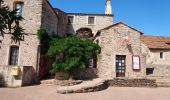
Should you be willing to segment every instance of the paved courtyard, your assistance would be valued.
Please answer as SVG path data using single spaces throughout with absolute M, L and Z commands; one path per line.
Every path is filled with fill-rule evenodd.
M 69 94 L 60 94 L 56 93 L 57 86 L 38 85 L 37 86 L 33 86 L 17 88 L 0 88 L 0 100 L 170 100 L 170 88 L 132 88 L 110 87 L 107 89 L 103 91 L 91 93 Z

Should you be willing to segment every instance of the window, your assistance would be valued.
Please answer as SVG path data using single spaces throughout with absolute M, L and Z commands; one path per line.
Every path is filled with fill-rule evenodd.
M 89 59 L 89 66 L 87 67 L 91 68 L 94 68 L 94 59 L 90 58 L 92 59 Z
M 160 52 L 160 59 L 163 59 L 164 57 L 164 53 L 162 52 Z
M 90 17 L 92 16 L 88 17 L 88 24 L 94 24 L 95 20 L 95 17 Z
M 9 65 L 17 65 L 18 63 L 18 59 L 19 51 L 19 47 L 11 47 L 10 52 L 10 56 Z
M 74 17 L 72 16 L 68 16 L 68 24 L 72 24 L 74 19 Z
M 23 9 L 24 3 L 22 2 L 16 2 L 15 5 L 15 9 L 17 9 L 17 11 L 16 15 L 18 16 L 22 16 Z

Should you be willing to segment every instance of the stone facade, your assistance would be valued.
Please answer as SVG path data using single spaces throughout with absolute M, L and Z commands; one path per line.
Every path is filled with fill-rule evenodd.
M 164 65 L 170 65 L 170 50 L 158 50 L 160 49 L 153 50 L 148 48 L 147 47 L 145 52 L 147 55 L 147 64 L 151 64 Z M 160 55 L 161 52 L 165 53 L 163 54 L 164 56 L 161 60 Z
M 66 35 L 67 29 L 67 22 L 68 24 L 67 14 L 59 9 L 57 8 L 55 8 L 55 10 L 58 15 L 59 22 L 58 23 L 58 34 L 61 36 Z
M 47 0 L 41 0 L 43 1 L 42 6 L 42 15 L 41 19 L 42 17 L 41 21 L 42 25 L 46 30 L 48 33 L 52 35 L 53 34 L 54 35 L 58 35 L 59 24 L 58 26 L 59 23 L 58 22 L 59 18 L 58 20 L 58 15 L 57 14 L 53 8 L 49 3 Z
M 146 67 L 147 72 L 146 73 L 148 77 L 158 79 L 169 79 L 170 77 L 170 51 L 169 46 L 166 42 L 170 41 L 170 38 L 168 37 L 152 36 L 144 36 L 142 39 L 142 51 L 144 55 L 145 53 L 146 57 L 146 61 L 147 67 L 146 65 L 147 69 Z M 160 57 L 161 55 L 162 52 L 162 58 Z
M 72 34 L 77 33 L 75 32 L 81 28 L 89 28 L 91 29 L 93 34 L 96 34 L 98 30 L 99 30 L 113 24 L 113 15 L 97 14 L 85 14 L 71 13 L 66 14 L 69 16 L 73 16 L 73 22 L 72 24 L 68 24 L 67 29 L 68 27 L 67 32 L 67 33 Z M 94 24 L 88 24 L 88 19 L 89 15 L 91 18 L 91 16 L 95 18 Z
M 5 4 L 9 5 L 10 9 L 13 9 L 14 7 L 15 2 L 23 2 L 24 6 L 23 7 L 22 15 L 24 19 L 21 23 L 21 25 L 25 30 L 23 31 L 29 35 L 25 35 L 25 39 L 19 44 L 11 43 L 11 39 L 9 34 L 5 34 L 5 35 L 4 39 L 0 39 L 2 40 L 0 51 L 0 66 L 2 67 L 6 66 L 8 70 L 10 67 L 14 67 L 9 65 L 10 51 L 11 46 L 18 46 L 19 48 L 18 66 L 22 69 L 23 69 L 23 66 L 30 66 L 33 68 L 34 68 L 36 74 L 32 75 L 29 75 L 31 80 L 31 76 L 37 79 L 36 75 L 37 77 L 39 70 L 39 52 L 40 54 L 39 44 L 40 44 L 38 39 L 37 38 L 36 34 L 38 29 L 42 26 L 48 31 L 46 32 L 57 34 L 58 29 L 57 31 L 58 20 L 57 15 L 47 0 L 5 0 Z M 11 86 L 21 86 L 23 82 L 22 81 L 22 77 L 21 79 L 17 79 L 17 83 L 13 84 L 11 83 L 14 81 L 7 81 L 10 87 Z M 6 71 L 9 72 L 7 70 L 3 70 L 1 67 L 0 72 Z M 24 76 L 24 73 L 22 73 L 21 78 L 23 74 Z M 9 76 L 5 76 L 5 77 L 9 77 L 11 79 Z M 23 83 L 26 84 L 30 84 L 28 83 Z
M 140 38 L 141 34 L 140 32 L 135 30 L 132 28 L 121 22 L 111 26 L 106 29 L 100 31 L 100 35 L 95 39 L 98 40 L 99 44 L 101 47 L 101 53 L 98 57 L 97 67 L 98 71 L 98 76 L 101 77 L 113 78 L 116 77 L 116 55 L 125 55 L 126 57 L 126 62 L 125 60 L 126 68 L 125 77 L 130 78 L 140 78 L 145 77 L 145 67 L 146 69 L 145 62 L 145 55 L 142 54 L 141 49 L 141 43 Z M 139 71 L 134 71 L 132 68 L 132 56 L 135 55 L 140 57 L 140 67 L 141 67 Z M 129 38 L 129 45 L 127 45 L 124 41 L 124 39 L 127 35 Z
M 156 88 L 157 87 L 156 80 L 150 79 L 116 79 L 116 78 L 112 80 L 109 80 L 109 84 L 110 86 L 119 87 L 149 87 Z

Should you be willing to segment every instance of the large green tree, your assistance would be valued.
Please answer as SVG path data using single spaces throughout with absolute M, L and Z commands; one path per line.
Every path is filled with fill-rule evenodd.
M 12 43 L 13 42 L 19 42 L 23 40 L 24 40 L 24 29 L 20 26 L 20 22 L 24 19 L 20 16 L 15 15 L 17 14 L 17 9 L 15 10 L 11 10 L 10 11 L 9 6 L 5 5 L 3 0 L 0 0 L 0 36 L 4 37 L 4 34 L 10 34 L 11 36 Z
M 53 38 L 50 43 L 50 47 L 48 51 L 48 54 L 51 56 L 58 56 L 55 62 L 53 63 L 52 68 L 50 72 L 53 74 L 55 74 L 57 72 L 63 71 L 67 72 L 72 76 L 76 73 L 83 69 L 87 66 L 89 59 L 93 58 L 94 57 L 98 54 L 100 50 L 100 46 L 92 41 L 93 40 L 85 39 L 81 39 L 76 36 L 68 36 L 70 37 L 58 38 Z

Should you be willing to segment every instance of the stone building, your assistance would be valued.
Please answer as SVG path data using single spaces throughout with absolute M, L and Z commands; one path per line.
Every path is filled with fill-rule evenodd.
M 11 43 L 10 35 L 6 34 L 3 40 L 0 36 L 1 43 L 0 41 L 0 72 L 4 77 L 7 86 L 17 86 L 28 85 L 34 83 L 38 80 L 40 71 L 40 63 L 46 60 L 41 60 L 40 47 L 40 41 L 38 40 L 36 35 L 37 31 L 41 26 L 45 28 L 50 35 L 66 36 L 66 35 L 79 33 L 80 36 L 85 33 L 89 32 L 91 37 L 101 46 L 101 54 L 99 54 L 96 60 L 92 59 L 89 60 L 90 66 L 87 68 L 80 74 L 77 76 L 89 78 L 89 77 L 96 78 L 94 77 L 111 78 L 119 77 L 124 78 L 145 78 L 147 74 L 151 74 L 156 77 L 160 76 L 163 77 L 170 77 L 169 69 L 170 61 L 170 38 L 166 37 L 144 36 L 142 32 L 122 22 L 114 23 L 113 25 L 113 20 L 112 9 L 110 0 L 106 0 L 105 14 L 94 14 L 72 13 L 67 13 L 57 8 L 53 8 L 47 0 L 4 0 L 6 4 L 10 6 L 10 9 L 19 9 L 17 14 L 24 17 L 24 21 L 21 24 L 25 30 L 24 32 L 29 34 L 25 36 L 25 40 L 18 44 Z M 16 76 L 12 72 L 16 70 L 16 65 L 19 66 L 20 73 Z M 49 70 L 43 69 L 47 71 Z
M 113 24 L 113 15 L 111 14 L 91 14 L 75 13 L 67 13 L 68 19 L 67 32 L 68 34 L 72 34 L 76 33 L 76 31 L 82 28 L 87 28 L 91 29 L 93 34 L 96 34 L 98 30 L 102 29 L 103 28 Z
M 49 3 L 48 0 L 4 0 L 5 4 L 9 5 L 10 9 L 19 9 L 17 13 L 17 15 L 21 16 L 25 19 L 21 22 L 21 26 L 26 30 L 23 31 L 29 35 L 25 35 L 25 40 L 21 42 L 19 46 L 19 44 L 11 43 L 11 39 L 9 34 L 5 34 L 4 39 L 1 38 L 0 49 L 0 72 L 4 77 L 5 82 L 7 86 L 17 86 L 28 85 L 34 83 L 37 81 L 37 77 L 39 73 L 39 66 L 40 58 L 39 60 L 40 54 L 40 47 L 39 49 L 40 42 L 37 38 L 37 34 L 36 36 L 37 31 L 41 26 L 45 28 L 50 35 L 54 34 L 58 34 L 58 29 L 59 23 L 57 14 L 53 8 Z M 16 70 L 11 68 L 17 65 L 19 66 L 20 72 L 18 76 L 13 75 L 12 70 Z
M 142 51 L 146 56 L 147 60 L 146 61 L 147 66 L 146 70 L 147 72 L 146 74 L 151 77 L 156 78 L 170 78 L 170 37 L 153 36 L 142 36 L 141 41 L 143 42 Z
M 98 31 L 96 38 L 96 40 L 99 44 L 101 47 L 101 54 L 98 55 L 98 60 L 97 64 L 98 70 L 98 76 L 101 77 L 113 78 L 117 77 L 134 78 L 144 78 L 145 76 L 146 63 L 145 59 L 145 55 L 142 54 L 142 44 L 140 40 L 140 39 L 143 34 L 143 33 L 133 28 L 122 22 L 119 22 L 112 25 Z

